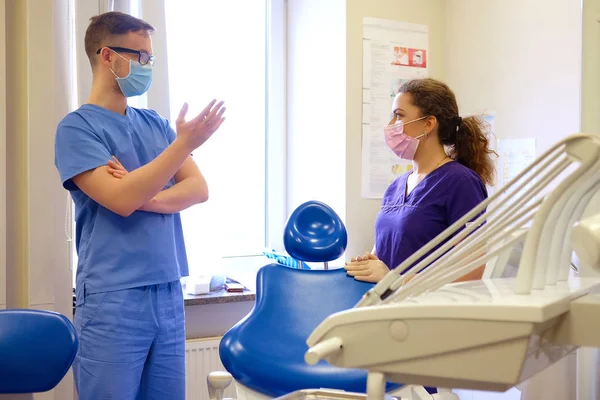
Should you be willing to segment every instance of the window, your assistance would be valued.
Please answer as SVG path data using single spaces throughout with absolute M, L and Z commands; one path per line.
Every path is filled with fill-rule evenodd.
M 209 201 L 186 210 L 182 214 L 187 252 L 191 275 L 220 264 L 221 257 L 240 257 L 260 254 L 265 247 L 266 189 L 266 44 L 267 26 L 265 1 L 235 2 L 235 8 L 230 1 L 189 0 L 165 3 L 171 118 L 174 122 L 184 102 L 190 105 L 187 118 L 195 116 L 213 98 L 226 101 L 226 121 L 210 140 L 194 152 L 193 156 L 209 185 Z
M 283 251 L 281 234 L 285 220 L 285 23 L 283 0 L 222 1 L 188 0 L 153 2 L 131 0 L 131 15 L 143 17 L 153 24 L 153 16 L 164 15 L 166 27 L 155 31 L 156 64 L 165 63 L 168 68 L 168 96 L 157 91 L 128 101 L 131 106 L 144 107 L 148 104 L 166 103 L 165 98 L 169 98 L 170 115 L 164 115 L 174 123 L 184 102 L 189 104 L 188 118 L 194 117 L 214 98 L 226 101 L 226 121 L 211 139 L 192 154 L 208 183 L 210 199 L 181 213 L 191 275 L 220 272 L 228 273 L 241 267 L 246 272 L 253 272 L 265 263 L 260 256 L 265 246 Z M 166 50 L 158 44 L 160 35 L 166 35 Z M 164 77 L 155 76 L 155 84 Z M 143 9 L 148 6 L 161 9 Z M 74 254 L 74 266 L 78 260 Z

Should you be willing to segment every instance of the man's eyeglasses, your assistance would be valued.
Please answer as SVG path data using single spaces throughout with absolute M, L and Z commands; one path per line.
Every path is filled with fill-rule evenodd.
M 153 66 L 155 61 L 155 57 L 145 52 L 122 47 L 104 46 L 116 52 L 136 54 L 138 55 L 138 62 L 142 65 L 151 64 L 149 65 Z M 103 47 L 97 50 L 96 54 L 100 54 Z

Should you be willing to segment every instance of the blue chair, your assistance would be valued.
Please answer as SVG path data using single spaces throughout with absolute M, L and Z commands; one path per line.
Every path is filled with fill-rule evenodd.
M 19 394 L 44 392 L 53 389 L 63 378 L 71 366 L 78 350 L 78 339 L 73 325 L 65 316 L 55 312 L 25 309 L 0 310 L 0 394 Z
M 287 268 L 276 264 L 269 264 L 260 269 L 257 276 L 256 303 L 251 312 L 224 335 L 219 348 L 221 360 L 225 368 L 238 383 L 265 396 L 276 397 L 301 389 L 325 388 L 357 392 L 365 392 L 367 371 L 344 369 L 332 366 L 323 361 L 313 367 L 304 361 L 304 355 L 308 348 L 306 340 L 312 331 L 330 314 L 352 308 L 373 284 L 354 280 L 346 274 L 344 268 L 328 270 L 308 270 Z M 346 229 L 339 217 L 325 204 L 313 201 L 305 203 L 296 209 L 289 219 L 284 234 L 284 242 L 287 252 L 295 258 L 305 261 L 329 261 L 339 258 L 345 250 L 347 239 Z M 403 385 L 389 384 L 388 391 Z

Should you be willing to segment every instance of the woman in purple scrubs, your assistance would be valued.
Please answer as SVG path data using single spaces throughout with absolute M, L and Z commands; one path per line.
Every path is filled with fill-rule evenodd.
M 348 274 L 362 281 L 377 282 L 393 269 L 468 212 L 487 197 L 486 184 L 493 183 L 494 167 L 491 156 L 495 154 L 490 148 L 483 121 L 475 117 L 461 118 L 454 93 L 443 83 L 433 79 L 410 80 L 403 84 L 393 102 L 391 122 L 384 129 L 386 143 L 399 158 L 413 161 L 413 170 L 397 178 L 385 192 L 380 210 L 375 223 L 375 248 L 363 256 L 355 257 L 345 266 Z M 472 280 L 481 278 L 485 265 L 459 279 Z

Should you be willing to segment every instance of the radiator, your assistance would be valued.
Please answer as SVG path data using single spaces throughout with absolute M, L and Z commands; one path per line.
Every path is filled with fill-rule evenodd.
M 219 357 L 218 350 L 219 343 L 221 338 L 217 337 L 211 338 L 187 340 L 186 343 L 186 400 L 209 400 L 206 379 L 210 372 L 224 369 Z M 235 398 L 237 397 L 235 390 L 235 385 L 233 382 L 225 392 L 224 397 Z

